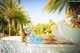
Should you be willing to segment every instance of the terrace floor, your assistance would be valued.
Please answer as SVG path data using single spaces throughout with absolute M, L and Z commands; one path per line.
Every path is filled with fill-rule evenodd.
M 31 43 L 27 43 L 27 45 L 26 45 L 20 41 L 21 39 L 21 37 L 19 36 L 15 36 L 11 37 L 4 37 L 3 40 L 0 41 L 0 46 L 1 44 L 0 48 L 0 52 L 3 53 L 74 53 L 78 52 L 78 47 L 75 46 L 77 45 L 71 44 L 37 44 Z M 76 48 L 76 49 L 75 50 L 75 48 Z

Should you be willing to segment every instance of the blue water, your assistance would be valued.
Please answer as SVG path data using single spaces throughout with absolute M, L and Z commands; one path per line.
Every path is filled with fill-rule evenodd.
M 27 37 L 26 40 L 27 42 L 39 44 L 42 43 L 42 39 L 41 35 L 37 36 L 35 36 L 30 27 L 27 27 L 27 29 L 30 33 L 30 37 Z

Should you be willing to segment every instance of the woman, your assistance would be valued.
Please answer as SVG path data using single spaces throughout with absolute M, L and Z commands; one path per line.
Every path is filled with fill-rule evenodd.
M 26 42 L 30 43 L 34 43 L 39 44 L 44 43 L 42 44 L 47 43 L 45 44 L 51 43 L 55 40 L 54 39 L 53 37 L 48 35 L 40 36 L 35 36 L 29 28 L 28 29 L 24 29 L 24 30 L 26 37 Z
M 26 29 L 24 29 L 25 34 L 26 38 L 26 42 L 31 43 L 35 43 L 39 44 L 42 43 L 42 37 L 40 36 L 34 36 L 34 34 L 30 31 Z

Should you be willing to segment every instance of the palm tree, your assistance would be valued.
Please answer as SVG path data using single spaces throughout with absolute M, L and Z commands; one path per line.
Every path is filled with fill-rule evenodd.
M 1 29 L 0 29 L 3 33 L 4 36 L 6 34 L 4 32 L 7 27 L 8 23 L 8 21 L 6 20 L 4 15 L 3 12 L 0 12 L 0 25 Z
M 49 12 L 54 12 L 59 9 L 59 14 L 65 7 L 65 12 L 67 12 L 67 11 L 71 13 L 73 17 L 72 20 L 74 23 L 74 28 L 77 24 L 78 20 L 78 16 L 80 13 L 80 1 L 76 2 L 71 2 L 68 0 L 48 0 L 47 4 L 45 5 L 44 10 L 47 10 Z M 76 1 L 77 0 L 75 0 L 75 1 Z
M 15 14 L 14 19 L 14 21 L 18 21 L 14 24 L 16 24 L 15 28 L 16 26 L 16 30 L 17 32 L 17 25 L 18 23 L 21 27 L 21 29 L 22 35 L 21 33 L 22 37 L 22 42 L 25 42 L 25 35 L 23 26 L 28 24 L 29 22 L 30 24 L 30 20 L 29 20 L 27 15 L 26 17 L 26 13 L 22 10 L 20 9 L 19 11 L 15 11 L 14 16 Z M 16 33 L 16 34 L 17 34 L 18 33 Z
M 20 5 L 20 0 L 17 0 L 19 2 L 15 2 L 17 1 L 15 0 L 3 0 L 1 1 L 0 2 L 0 9 L 2 9 L 2 10 L 5 14 L 6 18 L 7 17 L 9 25 L 9 36 L 13 35 L 12 34 L 12 22 L 14 14 L 14 12 L 18 7 L 19 3 Z

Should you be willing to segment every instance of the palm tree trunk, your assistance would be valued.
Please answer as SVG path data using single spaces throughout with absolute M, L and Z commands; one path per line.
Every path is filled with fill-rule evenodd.
M 5 36 L 4 29 L 3 30 L 3 38 Z
M 78 27 L 78 18 L 77 11 L 73 10 L 72 12 L 73 16 L 73 19 L 72 19 L 74 23 L 74 26 L 72 27 Z
M 79 7 L 79 2 L 70 2 L 68 3 L 71 8 L 73 17 L 72 20 L 74 22 L 74 26 L 72 27 L 78 27 L 79 26 L 78 23 L 78 13 L 80 8 Z
M 17 37 L 17 25 L 16 23 L 15 30 L 15 34 Z
M 17 21 L 14 22 L 15 26 L 15 34 L 17 37 Z
M 9 36 L 12 36 L 12 19 L 9 19 Z
M 25 35 L 23 27 L 23 24 L 21 24 L 21 30 L 22 42 L 25 42 Z

